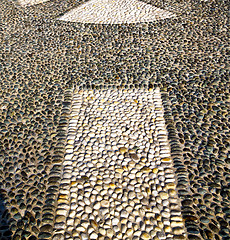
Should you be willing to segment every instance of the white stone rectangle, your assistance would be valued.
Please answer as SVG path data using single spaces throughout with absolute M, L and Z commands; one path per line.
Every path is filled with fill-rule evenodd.
M 73 134 L 72 126 L 73 116 L 70 122 L 69 130 L 72 136 L 67 138 L 66 151 L 67 153 L 63 165 L 68 166 L 72 165 L 72 168 L 63 169 L 62 183 L 69 184 L 69 197 L 64 196 L 58 197 L 58 206 L 61 210 L 68 200 L 67 209 L 71 209 L 71 213 L 63 215 L 66 219 L 65 233 L 74 228 L 74 235 L 81 239 L 97 239 L 99 233 L 110 238 L 121 235 L 123 239 L 131 239 L 137 237 L 141 239 L 152 239 L 160 233 L 163 240 L 171 237 L 173 233 L 172 227 L 176 224 L 172 219 L 169 203 L 176 197 L 174 171 L 171 166 L 170 151 L 164 117 L 157 117 L 156 109 L 153 105 L 157 106 L 157 110 L 163 116 L 163 109 L 159 89 L 154 91 L 140 90 L 109 90 L 79 91 L 74 97 L 81 101 L 77 116 L 74 120 L 83 120 L 76 122 L 75 139 L 72 138 Z M 148 218 L 157 219 L 159 213 L 164 217 L 164 221 L 151 222 Z M 68 221 L 73 217 L 75 221 Z M 182 221 L 178 226 L 183 226 Z M 159 223 L 158 228 L 155 226 Z

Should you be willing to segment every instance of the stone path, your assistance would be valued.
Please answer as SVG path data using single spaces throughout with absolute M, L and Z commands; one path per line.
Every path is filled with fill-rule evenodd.
M 55 239 L 83 239 L 130 239 L 153 239 L 157 237 L 161 239 L 173 239 L 174 234 L 179 235 L 184 235 L 183 224 L 176 189 L 176 183 L 165 126 L 163 110 L 159 89 L 152 91 L 139 90 L 119 91 L 110 90 L 90 91 L 79 91 L 73 97 L 71 117 L 69 123 L 65 158 L 59 196 L 55 227 L 57 235 Z
M 65 21 L 83 23 L 106 24 L 136 23 L 149 22 L 160 20 L 177 16 L 171 12 L 155 7 L 151 5 L 138 0 L 92 0 L 78 6 L 77 8 L 74 8 L 63 15 L 57 20 Z M 19 0 L 19 4 L 23 6 L 30 6 L 39 4 L 50 0 Z
M 133 23 L 150 22 L 162 19 L 168 18 L 175 17 L 175 14 L 169 12 L 137 0 L 117 0 L 119 1 L 111 0 L 92 0 L 85 3 L 65 14 L 58 19 L 60 20 L 74 22 L 92 23 L 105 24 L 110 24 Z
M 30 6 L 43 3 L 48 1 L 50 0 L 18 0 L 19 4 L 21 4 L 23 6 Z
M 228 2 L 220 0 L 210 1 L 193 0 L 181 1 L 175 0 L 111 1 L 100 0 L 96 1 L 54 0 L 47 1 L 7 0 L 0 4 L 0 229 L 0 240 L 97 239 L 150 239 L 229 240 L 230 218 L 230 193 L 229 189 L 230 175 L 229 76 Z

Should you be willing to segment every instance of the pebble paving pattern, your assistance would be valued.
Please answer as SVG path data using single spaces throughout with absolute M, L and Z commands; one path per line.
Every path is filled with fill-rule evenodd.
M 112 24 L 131 23 L 150 22 L 165 18 L 176 17 L 173 13 L 154 7 L 152 5 L 144 3 L 140 1 L 134 0 L 120 0 L 116 1 L 112 0 L 94 0 L 90 1 L 67 13 L 58 20 L 61 20 L 74 22 L 93 23 L 108 24 Z
M 163 114 L 163 108 L 159 89 L 154 91 L 139 90 L 119 91 L 113 90 L 79 91 L 73 98 L 71 116 L 69 123 L 65 158 L 58 202 L 55 225 L 57 234 L 53 238 L 58 239 L 103 239 L 107 237 L 111 239 L 152 239 L 156 236 L 160 239 L 173 239 L 174 235 L 184 235 L 183 223 L 176 188 L 174 171 L 172 163 Z
M 152 22 L 128 24 L 88 24 L 59 21 L 59 17 L 84 3 L 86 1 L 55 0 L 24 7 L 17 1 L 5 1 L 0 4 L 0 129 L 0 240 L 12 239 L 19 240 L 53 239 L 58 199 L 63 166 L 71 105 L 75 89 L 139 89 L 160 88 L 166 126 L 177 183 L 176 187 L 181 203 L 182 218 L 185 225 L 187 236 L 178 236 L 174 239 L 218 239 L 229 240 L 230 218 L 230 197 L 229 184 L 230 180 L 229 117 L 229 50 L 228 19 L 229 5 L 228 1 L 174 0 L 156 1 L 146 0 L 142 1 L 175 14 L 177 18 L 169 18 Z
M 24 6 L 30 6 L 35 4 L 39 4 L 50 0 L 18 0 L 19 4 L 23 5 Z

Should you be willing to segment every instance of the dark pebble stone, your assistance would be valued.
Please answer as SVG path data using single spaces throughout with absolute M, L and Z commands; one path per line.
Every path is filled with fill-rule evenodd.
M 37 240 L 37 237 L 33 235 L 29 237 L 28 240 Z
M 197 217 L 193 215 L 184 215 L 183 213 L 183 219 L 186 221 L 193 221 L 197 220 Z
M 49 188 L 47 190 L 47 192 L 51 192 L 49 193 L 55 192 L 55 194 L 58 190 L 58 187 L 54 185 L 53 185 L 49 186 Z
M 198 188 L 198 192 L 203 195 L 204 194 L 207 192 L 206 190 L 202 188 Z
M 54 177 L 58 177 L 58 179 L 60 175 L 60 171 L 51 171 L 50 174 L 50 176 Z
M 41 208 L 39 207 L 35 207 L 34 206 L 33 211 L 36 213 L 41 211 Z
M 22 235 L 22 236 L 26 238 L 30 236 L 32 234 L 28 231 L 23 230 Z
M 200 221 L 203 223 L 209 223 L 210 221 L 207 217 L 203 216 L 200 218 Z
M 206 200 L 208 200 L 212 198 L 212 195 L 208 193 L 207 193 L 202 197 Z
M 26 210 L 25 217 L 28 218 L 29 218 L 33 217 L 32 213 L 31 213 L 27 211 Z
M 11 208 L 11 213 L 14 214 L 18 213 L 18 209 L 14 207 Z
M 38 165 L 37 169 L 38 167 L 38 170 L 41 170 L 45 167 L 42 165 Z
M 41 232 L 50 232 L 48 233 L 52 232 L 53 228 L 50 224 L 45 224 L 47 225 L 43 225 L 40 229 Z
M 3 236 L 8 237 L 10 237 L 12 235 L 12 231 L 8 230 L 3 232 Z
M 37 197 L 36 196 L 38 195 L 39 191 L 37 188 L 36 191 L 35 189 L 32 193 L 31 191 L 31 196 Z
M 227 238 L 228 236 L 228 239 L 230 239 L 229 236 L 229 230 L 227 229 L 222 229 L 219 233 L 220 236 L 225 237 L 226 240 Z M 223 237 L 222 239 L 224 239 Z
M 208 208 L 206 208 L 206 210 L 209 214 L 214 215 L 214 211 L 212 209 Z
M 208 183 L 209 186 L 215 188 L 220 188 L 220 185 L 216 183 Z
M 45 213 L 45 215 L 44 213 L 42 217 L 44 218 L 48 218 L 53 219 L 54 215 L 53 217 L 53 214 L 49 213 Z
M 189 206 L 193 204 L 193 201 L 189 199 L 186 199 L 182 201 L 182 206 Z
M 32 216 L 31 215 L 29 224 L 33 226 L 36 224 L 36 219 Z
M 188 191 L 186 190 L 178 190 L 179 196 L 183 196 L 188 194 Z
M 173 239 L 176 240 L 185 240 L 187 238 L 185 236 L 181 235 L 174 235 Z
M 15 199 L 12 199 L 11 202 L 12 205 L 16 205 L 16 203 Z
M 39 183 L 38 185 L 37 185 L 40 190 L 44 190 L 46 188 L 44 184 Z
M 38 236 L 38 239 L 46 239 L 51 237 L 52 235 L 50 233 L 44 232 L 40 232 Z
M 200 228 L 203 229 L 207 228 L 207 226 L 205 224 L 201 223 L 200 224 Z
M 55 201 L 54 199 L 47 199 L 45 202 L 45 204 L 52 205 L 56 202 Z
M 24 200 L 23 199 L 19 199 L 17 202 L 18 206 L 19 205 L 22 203 L 24 203 Z
M 221 240 L 220 236 L 216 234 L 215 235 L 215 240 Z
M 25 196 L 22 194 L 17 194 L 15 197 L 16 200 L 19 200 L 23 198 Z
M 12 198 L 15 196 L 15 192 L 14 194 L 11 190 L 8 194 L 9 197 Z
M 200 234 L 204 240 L 205 238 L 206 240 L 206 235 L 204 231 L 201 229 L 200 230 Z
M 17 223 L 17 226 L 19 229 L 24 227 L 24 222 L 21 220 L 20 219 Z
M 193 207 L 189 206 L 185 206 L 187 207 L 182 207 L 183 211 L 186 215 L 193 214 L 194 214 L 194 210 Z
M 14 235 L 12 239 L 13 240 L 21 240 L 21 236 L 19 235 Z
M 221 213 L 222 212 L 222 208 L 220 206 L 216 206 L 215 209 L 216 213 Z
M 207 229 L 204 229 L 204 231 L 208 239 L 213 239 L 214 237 L 214 233 Z
M 218 227 L 213 224 L 214 223 L 209 223 L 209 227 L 213 232 L 218 233 L 219 231 Z
M 11 230 L 14 231 L 16 231 L 17 227 L 16 224 L 12 224 L 11 226 Z
M 41 213 L 40 212 L 36 212 L 35 216 L 36 220 L 39 220 L 41 216 Z
M 21 214 L 19 213 L 16 214 L 12 217 L 17 220 L 20 219 L 21 219 Z
M 164 232 L 157 232 L 157 237 L 160 238 L 164 237 L 165 233 L 164 235 Z
M 47 194 L 46 198 L 49 199 L 56 199 L 56 195 L 52 193 L 48 194 Z
M 24 210 L 26 207 L 27 206 L 23 203 L 21 203 L 19 207 L 21 210 Z
M 230 214 L 230 208 L 224 208 L 223 211 L 225 214 Z
M 193 234 L 188 234 L 188 239 L 191 240 L 200 240 L 202 239 L 198 236 Z
M 42 212 L 43 214 L 48 213 L 52 214 L 54 211 L 55 207 L 51 205 L 47 206 L 45 206 L 47 207 L 43 209 Z
M 42 221 L 43 223 L 52 224 L 53 223 L 53 219 L 47 218 L 43 218 Z
M 129 154 L 132 159 L 134 160 L 138 160 L 140 158 L 136 155 L 138 154 L 132 153 Z
M 224 220 L 220 220 L 219 222 L 222 228 L 223 227 L 227 227 L 228 225 L 228 223 Z
M 61 165 L 60 164 L 57 164 L 53 165 L 53 166 L 51 170 L 52 171 L 59 171 L 61 169 Z M 62 147 L 64 148 L 66 146 L 63 145 Z
M 187 229 L 188 233 L 197 234 L 199 234 L 199 230 L 197 228 L 193 227 L 187 227 Z
M 35 226 L 33 226 L 32 229 L 33 233 L 38 234 L 39 232 L 38 228 Z

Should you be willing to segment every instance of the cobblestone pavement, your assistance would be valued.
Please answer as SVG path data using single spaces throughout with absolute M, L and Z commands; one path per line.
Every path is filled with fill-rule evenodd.
M 121 0 L 117 1 L 105 0 L 80 1 L 64 0 L 7 0 L 0 3 L 0 118 L 0 152 L 0 239 L 30 240 L 43 239 L 205 239 L 229 240 L 230 218 L 230 177 L 229 86 L 229 52 L 228 17 L 229 7 L 227 1 L 176 0 L 154 1 Z

